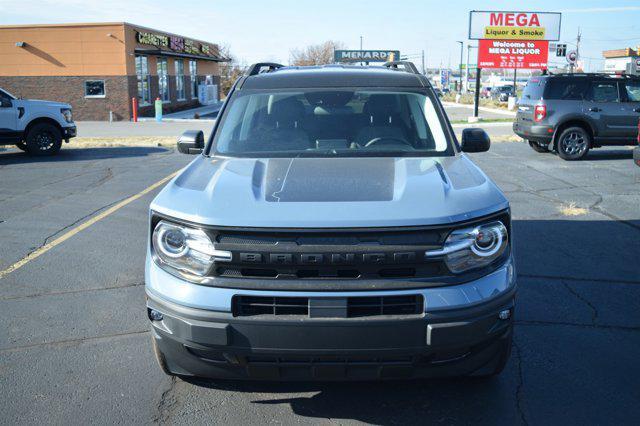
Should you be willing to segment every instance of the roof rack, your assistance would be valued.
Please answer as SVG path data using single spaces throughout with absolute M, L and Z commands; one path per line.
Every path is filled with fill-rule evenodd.
M 615 78 L 626 78 L 630 79 L 634 78 L 638 78 L 638 76 L 630 74 L 624 73 L 619 74 L 615 73 L 601 73 L 603 72 L 595 73 L 583 73 L 585 72 L 577 73 L 568 73 L 562 72 L 564 73 L 550 73 L 545 75 L 551 76 L 564 77 L 592 77 Z
M 259 74 L 263 72 L 269 72 L 277 70 L 275 69 L 283 68 L 284 65 L 276 63 L 264 62 L 259 63 L 255 63 L 251 65 L 248 69 L 246 73 L 247 76 L 251 76 Z M 267 70 L 263 71 L 263 68 L 267 68 Z
M 408 61 L 391 61 L 383 64 L 384 67 L 395 70 L 403 70 L 410 73 L 416 74 L 420 74 L 416 66 L 412 62 Z

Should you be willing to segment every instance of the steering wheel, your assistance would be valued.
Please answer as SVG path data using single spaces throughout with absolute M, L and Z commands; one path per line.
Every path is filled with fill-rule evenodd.
M 411 143 L 404 139 L 393 137 L 377 137 L 368 141 L 364 146 L 367 147 L 378 145 L 397 145 L 398 142 L 403 145 L 409 146 L 409 147 L 413 148 L 413 145 Z

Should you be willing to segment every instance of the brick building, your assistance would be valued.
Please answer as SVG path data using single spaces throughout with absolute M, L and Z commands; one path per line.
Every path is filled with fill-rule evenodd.
M 208 85 L 206 92 L 211 96 L 219 87 L 219 63 L 227 60 L 219 55 L 218 45 L 126 23 L 90 23 L 84 24 L 22 25 L 0 26 L 0 87 L 18 97 L 53 100 L 72 104 L 75 120 L 108 120 L 111 111 L 114 120 L 129 120 L 132 116 L 132 97 L 138 97 L 140 116 L 150 116 L 154 114 L 153 100 L 162 99 L 164 113 L 198 106 L 198 86 Z

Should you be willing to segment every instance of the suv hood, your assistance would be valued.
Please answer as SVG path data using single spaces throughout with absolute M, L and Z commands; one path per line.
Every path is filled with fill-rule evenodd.
M 30 106 L 36 106 L 42 108 L 63 108 L 70 109 L 72 108 L 70 104 L 52 101 L 43 100 L 29 99 L 17 99 L 14 101 L 19 107 L 23 104 L 27 104 Z
M 496 185 L 463 153 L 452 157 L 422 158 L 313 158 L 239 159 L 198 157 L 165 187 L 151 204 L 151 209 L 165 215 L 200 224 L 236 227 L 319 228 L 408 226 L 453 223 L 489 214 L 508 207 L 508 202 Z

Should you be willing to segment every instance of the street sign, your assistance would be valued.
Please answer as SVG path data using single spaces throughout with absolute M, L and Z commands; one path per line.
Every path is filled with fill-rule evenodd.
M 477 40 L 482 39 L 521 40 L 543 40 L 552 41 L 559 40 L 561 23 L 561 13 L 552 12 L 525 12 L 503 11 L 470 11 L 469 34 L 469 39 Z
M 566 59 L 569 64 L 575 64 L 578 58 L 578 56 L 577 51 L 573 50 L 569 52 L 568 52 L 566 56 Z
M 556 49 L 556 56 L 559 57 L 565 57 L 567 53 L 567 45 L 565 44 L 557 44 Z
M 479 40 L 478 55 L 478 68 L 506 68 L 529 69 L 547 69 L 548 57 L 548 41 L 531 41 L 509 40 Z
M 334 50 L 334 59 L 336 63 L 363 62 L 379 62 L 396 61 L 400 60 L 400 51 L 396 50 Z
M 443 88 L 447 88 L 449 87 L 450 75 L 450 71 L 448 70 L 441 70 L 440 73 L 440 79 L 441 87 Z

